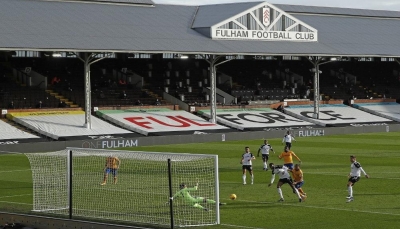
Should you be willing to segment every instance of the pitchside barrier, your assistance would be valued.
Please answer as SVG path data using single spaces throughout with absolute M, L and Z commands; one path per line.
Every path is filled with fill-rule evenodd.
M 243 140 L 251 140 L 267 138 L 282 138 L 287 130 L 290 130 L 295 137 L 304 137 L 321 136 L 347 134 L 355 134 L 381 132 L 396 132 L 400 131 L 400 124 L 372 123 L 367 124 L 356 124 L 344 127 L 296 128 L 267 128 L 262 131 L 236 132 L 200 134 L 184 135 L 171 135 L 165 136 L 143 137 L 131 138 L 123 139 L 119 138 L 113 139 L 107 136 L 107 138 L 95 140 L 59 141 L 48 142 L 22 143 L 11 141 L 0 142 L 0 153 L 15 152 L 23 153 L 56 151 L 64 149 L 68 147 L 101 149 L 108 149 L 124 147 L 177 144 L 198 143 Z

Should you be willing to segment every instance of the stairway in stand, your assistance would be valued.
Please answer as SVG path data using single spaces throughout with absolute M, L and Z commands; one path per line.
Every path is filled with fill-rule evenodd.
M 146 99 L 141 99 L 144 100 L 149 100 L 147 101 L 149 104 L 153 104 L 155 99 L 158 99 L 159 100 L 161 104 L 170 104 L 164 100 L 159 94 L 154 92 L 154 91 L 147 89 L 142 89 L 143 92 L 147 92 L 146 93 L 149 97 Z
M 67 98 L 66 98 L 62 95 L 58 94 L 60 93 L 55 92 L 52 90 L 45 90 L 47 94 L 48 93 L 51 97 L 52 96 L 57 99 L 64 102 L 68 107 L 75 108 L 79 107 L 79 105 L 74 104 L 74 103 Z

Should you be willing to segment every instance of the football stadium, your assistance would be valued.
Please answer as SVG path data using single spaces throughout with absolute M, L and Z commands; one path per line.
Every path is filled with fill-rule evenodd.
M 400 122 L 400 11 L 393 11 L 273 4 L 263 1 L 192 6 L 161 4 L 148 0 L 0 0 L 0 227 L 49 229 L 74 228 L 199 228 L 244 229 L 293 227 L 300 228 L 399 228 Z

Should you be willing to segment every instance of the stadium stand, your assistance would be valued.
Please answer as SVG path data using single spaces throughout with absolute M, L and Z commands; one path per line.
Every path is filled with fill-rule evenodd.
M 285 99 L 296 99 L 300 97 L 300 86 L 304 85 L 303 77 L 290 71 L 288 68 L 280 67 L 282 68 L 276 67 L 280 65 L 283 66 L 282 61 L 272 60 L 263 61 L 259 60 L 244 59 L 246 60 L 235 60 L 227 63 L 221 66 L 221 72 L 232 77 L 233 82 L 231 87 L 226 90 L 236 97 L 237 97 L 239 103 L 249 103 L 249 101 L 272 100 L 282 101 Z
M 161 96 L 162 96 L 163 91 L 188 104 L 205 104 L 209 102 L 206 96 L 203 92 L 203 87 L 209 86 L 208 77 L 209 73 L 207 71 L 206 62 L 203 60 L 189 59 L 185 60 L 179 59 L 166 59 L 161 61 L 157 61 L 151 64 L 146 64 L 146 69 L 142 70 L 142 74 L 145 75 L 145 87 Z
M 59 100 L 54 96 L 50 94 L 46 93 L 46 91 L 37 87 L 30 87 L 24 84 L 21 85 L 19 82 L 14 82 L 11 78 L 6 83 L 2 83 L 0 91 L 0 108 L 15 109 L 45 108 L 55 108 L 59 105 Z

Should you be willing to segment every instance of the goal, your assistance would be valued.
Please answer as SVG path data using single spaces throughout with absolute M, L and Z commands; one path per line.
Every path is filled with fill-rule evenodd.
M 71 218 L 87 218 L 104 219 L 112 223 L 120 221 L 144 224 L 177 226 L 182 227 L 219 224 L 219 204 L 215 204 L 204 202 L 199 203 L 201 207 L 207 208 L 208 211 L 195 206 L 183 198 L 170 198 L 179 190 L 182 183 L 189 187 L 193 187 L 198 183 L 198 190 L 189 192 L 193 196 L 202 197 L 219 202 L 218 169 L 218 155 L 182 154 L 172 153 L 106 150 L 75 148 L 67 148 L 66 150 L 44 153 L 30 153 L 26 154 L 30 162 L 33 180 L 33 211 L 49 214 L 67 215 Z M 115 185 L 112 172 L 108 175 L 106 184 L 102 185 L 107 157 L 117 157 L 121 163 L 116 175 L 117 179 Z

